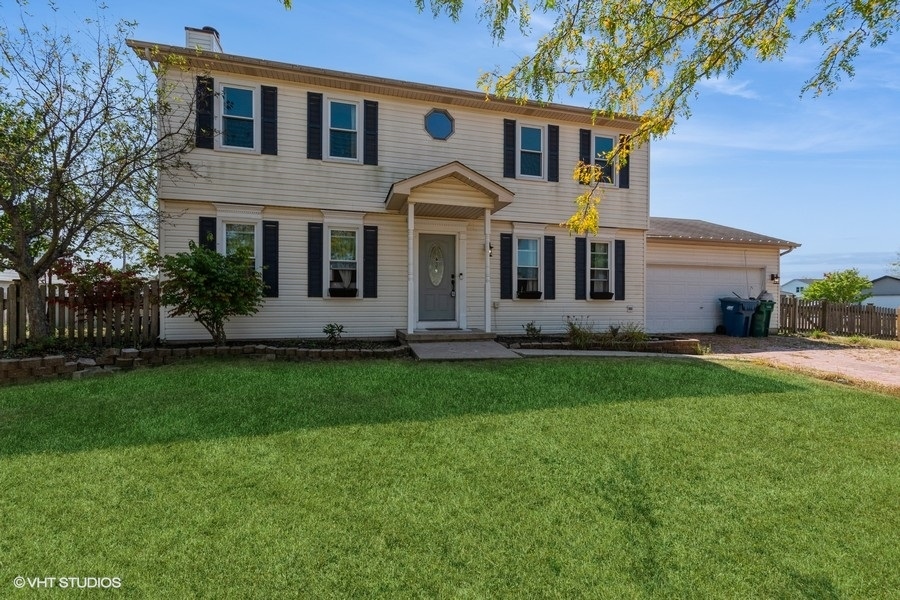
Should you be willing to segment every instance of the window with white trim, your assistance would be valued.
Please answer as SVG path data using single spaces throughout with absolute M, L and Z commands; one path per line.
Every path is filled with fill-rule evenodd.
M 336 229 L 329 229 L 329 289 L 332 295 L 351 294 L 355 296 L 357 291 L 358 271 L 358 231 L 351 229 Z
M 610 254 L 611 246 L 610 242 L 596 241 L 591 241 L 589 247 L 589 290 L 591 299 L 612 299 L 611 274 L 611 258 Z
M 246 249 L 254 265 L 256 261 L 256 226 L 248 223 L 229 223 L 224 223 L 225 243 L 225 254 L 230 255 L 241 250 Z
M 216 138 L 219 149 L 227 149 L 249 151 L 258 151 L 260 142 L 260 112 L 259 91 L 258 87 L 227 83 L 220 83 L 217 98 L 218 109 L 217 113 L 221 135 Z
M 328 297 L 339 298 L 361 298 L 363 283 L 363 214 L 338 211 L 324 211 L 324 282 Z
M 517 172 L 519 176 L 538 179 L 544 179 L 546 175 L 546 139 L 544 127 L 520 124 L 518 134 Z
M 616 169 L 613 161 L 609 161 L 608 157 L 615 147 L 615 138 L 608 136 L 598 135 L 594 137 L 594 164 L 602 170 L 602 178 L 601 183 L 616 184 Z
M 360 113 L 360 103 L 356 101 L 329 99 L 327 103 L 327 120 L 328 126 L 325 138 L 326 144 L 326 156 L 332 159 L 360 162 L 362 154 L 362 136 L 359 131 Z
M 540 278 L 541 265 L 540 256 L 540 238 L 516 238 L 516 293 L 518 298 L 539 298 L 541 293 Z

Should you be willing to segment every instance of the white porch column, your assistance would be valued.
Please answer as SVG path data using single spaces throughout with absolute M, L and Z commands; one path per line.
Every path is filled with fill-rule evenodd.
M 407 203 L 408 215 L 408 298 L 408 308 L 407 331 L 410 334 L 414 333 L 416 321 L 415 308 L 415 295 L 416 291 L 415 287 L 414 234 L 414 225 L 415 221 L 414 214 L 414 203 Z
M 491 234 L 491 214 L 490 209 L 485 209 L 484 216 L 484 254 L 485 258 L 484 297 L 484 329 L 487 334 L 492 331 L 492 317 L 491 278 L 490 236 Z

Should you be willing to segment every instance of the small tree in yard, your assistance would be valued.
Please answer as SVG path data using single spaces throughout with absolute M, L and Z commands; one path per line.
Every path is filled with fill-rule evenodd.
M 804 292 L 803 297 L 807 300 L 824 300 L 843 303 L 859 303 L 872 295 L 866 291 L 872 287 L 869 279 L 861 275 L 857 268 L 831 273 L 826 273 L 824 279 L 811 283 Z
M 246 248 L 240 248 L 230 254 L 224 255 L 198 245 L 191 241 L 189 245 L 190 251 L 165 256 L 160 259 L 160 269 L 166 279 L 162 285 L 161 304 L 171 308 L 169 316 L 189 315 L 206 328 L 215 344 L 220 345 L 226 343 L 225 322 L 232 316 L 256 314 L 262 302 L 263 282 L 260 274 L 252 268 L 250 251 Z
M 192 147 L 194 123 L 191 98 L 174 87 L 158 85 L 155 80 L 169 68 L 179 66 L 176 61 L 166 60 L 147 68 L 126 48 L 125 41 L 136 25 L 123 20 L 110 27 L 102 17 L 104 6 L 98 5 L 99 18 L 87 19 L 70 32 L 58 32 L 52 27 L 31 23 L 26 0 L 18 0 L 22 24 L 9 26 L 0 16 L 0 267 L 15 270 L 19 275 L 31 341 L 47 338 L 50 332 L 45 305 L 39 287 L 42 277 L 61 259 L 111 246 L 120 250 L 154 246 L 159 215 L 154 187 L 160 173 L 193 172 L 183 155 Z

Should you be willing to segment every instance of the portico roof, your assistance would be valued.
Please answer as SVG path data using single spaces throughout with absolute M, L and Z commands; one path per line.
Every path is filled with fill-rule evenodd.
M 415 216 L 449 218 L 472 219 L 482 217 L 486 208 L 493 214 L 512 203 L 514 193 L 487 177 L 459 162 L 455 161 L 396 182 L 391 187 L 386 197 L 385 204 L 387 209 L 406 213 L 410 204 L 415 204 Z M 426 193 L 429 186 L 436 186 L 441 183 L 467 187 L 470 193 L 460 194 L 445 193 L 435 194 Z

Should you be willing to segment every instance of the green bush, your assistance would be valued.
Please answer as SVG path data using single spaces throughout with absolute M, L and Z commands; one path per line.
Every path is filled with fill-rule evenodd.
M 160 268 L 166 280 L 162 283 L 161 304 L 172 307 L 168 316 L 190 315 L 210 333 L 215 344 L 220 345 L 226 343 L 225 323 L 231 316 L 255 314 L 262 303 L 263 282 L 260 274 L 252 266 L 249 248 L 239 248 L 235 252 L 225 255 L 198 245 L 191 241 L 189 245 L 189 251 L 165 256 L 160 259 Z
M 326 336 L 327 339 L 330 344 L 336 344 L 340 342 L 344 327 L 342 324 L 336 323 L 329 323 L 323 327 L 323 332 Z
M 593 324 L 588 316 L 565 316 L 566 326 L 566 334 L 571 346 L 576 349 L 588 349 L 595 343 L 596 336 L 593 330 Z
M 522 326 L 525 331 L 526 338 L 530 340 L 539 340 L 541 337 L 542 328 L 536 324 L 534 320 L 529 322 L 522 325 Z

